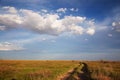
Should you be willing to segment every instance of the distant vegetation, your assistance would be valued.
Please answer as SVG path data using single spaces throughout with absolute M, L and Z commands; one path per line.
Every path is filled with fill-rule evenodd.
M 100 61 L 82 61 L 84 62 L 76 61 L 47 61 L 49 60 L 43 61 L 26 61 L 8 60 L 0 60 L 0 80 L 120 80 L 120 62 L 116 62 Z

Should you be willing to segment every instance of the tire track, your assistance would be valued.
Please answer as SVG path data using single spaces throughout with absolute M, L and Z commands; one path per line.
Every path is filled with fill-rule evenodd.
M 73 69 L 73 71 L 67 73 L 67 76 L 65 76 L 59 80 L 92 80 L 90 74 L 90 70 L 89 72 L 88 67 L 86 63 L 82 63 L 80 62 L 78 66 Z

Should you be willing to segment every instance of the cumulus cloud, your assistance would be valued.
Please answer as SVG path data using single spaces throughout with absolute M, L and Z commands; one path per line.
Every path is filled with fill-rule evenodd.
M 113 22 L 112 25 L 114 29 L 118 32 L 120 32 L 120 21 L 115 21 L 117 22 Z
M 87 34 L 92 35 L 95 33 L 95 29 L 93 28 L 88 28 L 86 32 Z
M 13 43 L 7 42 L 4 42 L 0 43 L 0 51 L 6 51 L 19 50 L 23 50 L 24 48 L 19 45 Z
M 17 13 L 14 13 L 14 14 L 10 12 L 8 13 L 0 14 L 0 30 L 5 30 L 14 28 L 18 28 L 19 27 L 23 28 L 36 32 L 40 34 L 57 35 L 67 32 L 74 33 L 72 34 L 77 34 L 82 35 L 80 34 L 86 33 L 90 35 L 93 35 L 95 33 L 94 22 L 93 20 L 87 20 L 86 17 L 76 16 L 65 16 L 62 18 L 56 13 L 52 14 L 54 13 L 44 13 L 32 11 L 33 10 L 21 9 L 20 10 L 14 9 L 17 10 Z M 60 11 L 64 11 L 63 12 L 67 10 L 66 8 L 62 8 L 58 9 L 58 13 Z M 10 6 L 9 8 L 11 8 Z M 86 26 L 88 27 L 85 27 Z
M 41 11 L 47 13 L 48 11 L 46 9 L 42 9 Z
M 2 14 L 4 15 L 0 15 L 0 25 L 3 25 L 7 27 L 15 27 L 22 23 L 22 19 L 19 15 L 15 14 L 16 15 L 10 14 Z
M 70 8 L 70 11 L 76 11 L 77 13 L 78 9 L 79 8 L 74 9 L 76 8 Z
M 72 11 L 74 11 L 74 8 L 69 9 Z
M 14 7 L 6 6 L 4 7 L 3 8 L 3 9 L 9 12 L 14 14 L 18 12 L 17 11 Z
M 116 26 L 116 23 L 114 22 L 113 21 L 112 26 Z
M 60 12 L 61 12 L 65 13 L 67 10 L 67 8 L 60 8 L 55 11 Z
M 79 24 L 83 23 L 86 19 L 86 17 L 74 16 L 65 16 L 64 19 L 62 19 L 64 25 Z

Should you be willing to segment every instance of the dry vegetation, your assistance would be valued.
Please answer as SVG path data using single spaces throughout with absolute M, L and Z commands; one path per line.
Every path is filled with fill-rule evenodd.
M 108 61 L 88 61 L 90 62 L 86 62 L 89 67 L 88 69 L 89 69 L 91 76 L 92 80 L 120 80 L 120 62 L 114 62 L 110 61 L 112 62 Z
M 62 80 L 60 79 L 65 80 L 120 80 L 120 62 L 116 62 L 100 61 L 84 61 L 84 63 L 82 63 L 78 61 L 31 61 L 25 61 L 7 60 L 0 60 L 0 80 Z M 65 79 L 64 76 L 69 70 L 73 70 Z M 64 78 L 59 78 L 62 77 Z
M 74 68 L 74 67 L 78 65 L 78 61 L 18 61 L 12 60 L 14 61 L 4 60 L 0 60 L 0 80 L 55 80 L 59 77 L 57 76 L 60 76 L 64 74 L 69 70 Z

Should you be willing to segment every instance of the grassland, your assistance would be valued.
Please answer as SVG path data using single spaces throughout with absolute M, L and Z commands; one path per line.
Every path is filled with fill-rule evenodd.
M 47 61 L 49 60 L 43 61 L 33 61 L 31 60 L 27 61 L 9 60 L 0 60 L 0 80 L 120 80 L 120 62 L 116 62 L 100 61 L 82 61 L 84 62 L 76 61 Z M 67 72 L 70 71 L 69 73 Z
M 88 66 L 89 71 L 91 76 L 91 80 L 120 80 L 120 62 L 106 61 L 87 61 L 89 62 L 85 62 Z
M 12 61 L 6 60 L 0 60 L 0 80 L 55 80 L 60 76 L 64 75 L 68 70 L 72 69 L 78 65 L 78 61 L 18 61 L 12 60 L 14 61 L 10 60 Z

